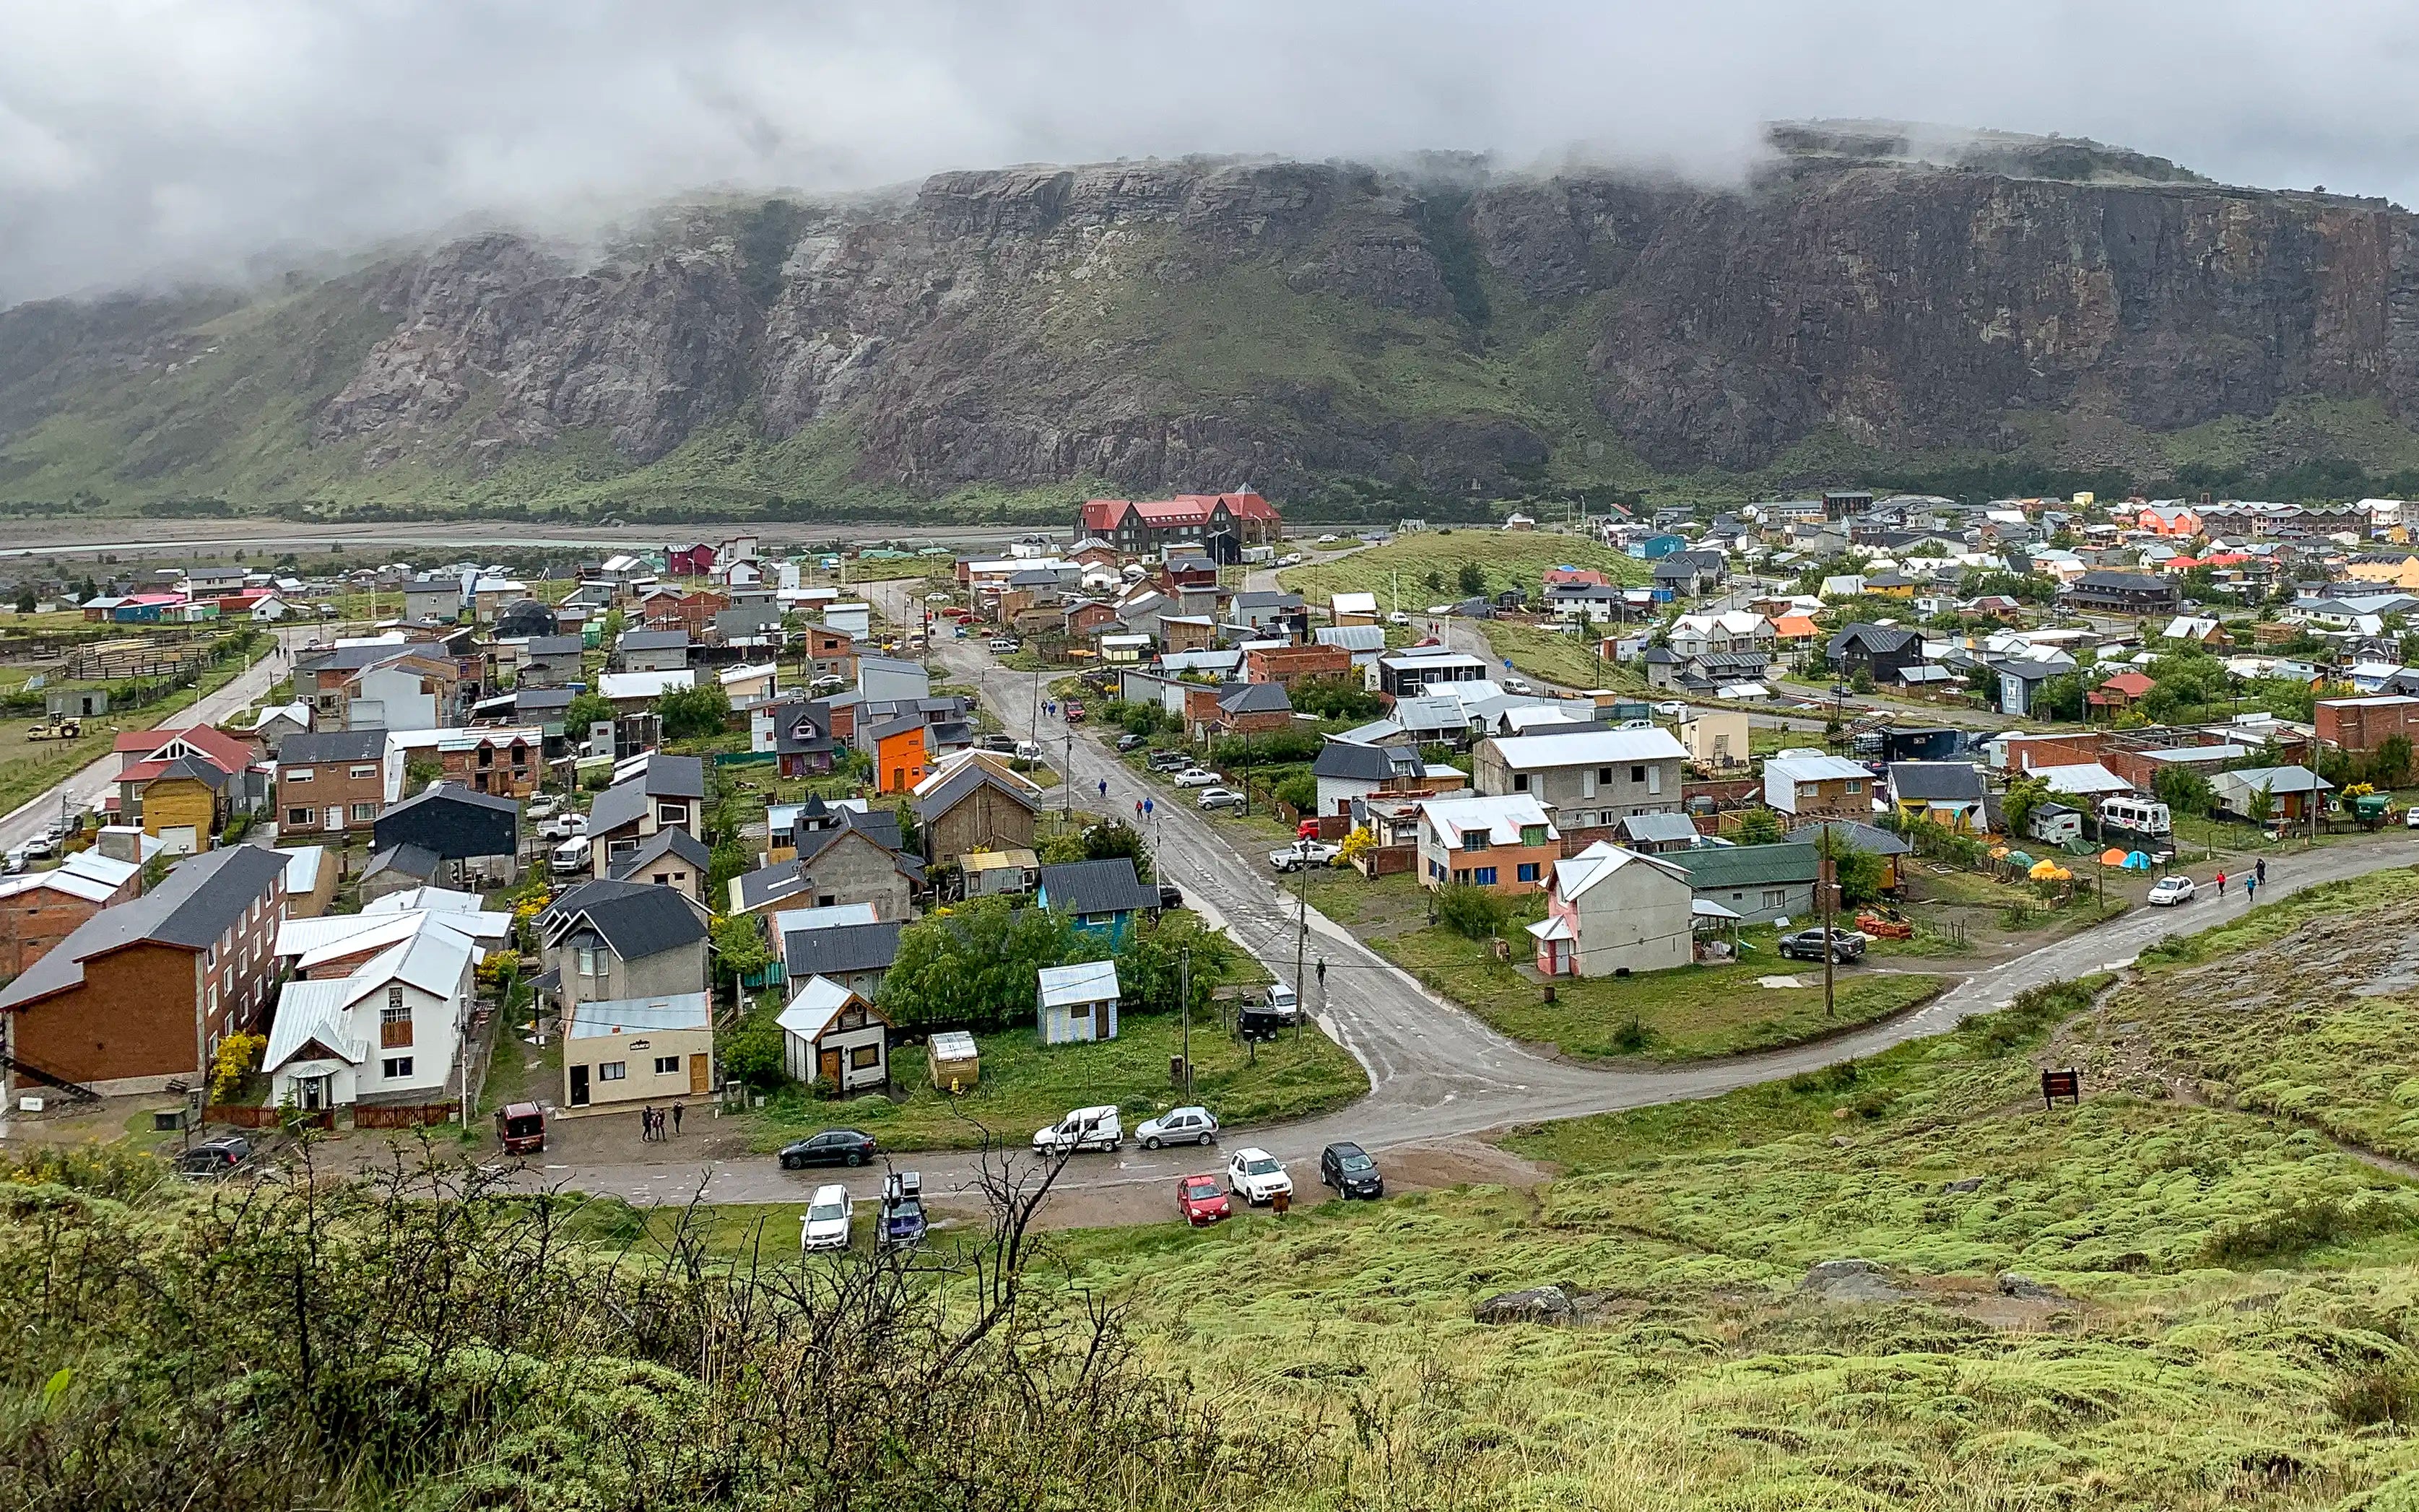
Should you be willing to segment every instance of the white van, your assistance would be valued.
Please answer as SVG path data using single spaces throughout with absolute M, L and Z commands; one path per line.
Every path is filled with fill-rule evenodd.
M 569 875 L 585 873 L 590 870 L 593 853 L 591 841 L 586 836 L 576 836 L 557 845 L 551 853 L 550 869 L 555 875 Z
M 1073 1109 L 1059 1123 L 1036 1132 L 1031 1146 L 1038 1154 L 1054 1154 L 1089 1150 L 1114 1152 L 1121 1146 L 1123 1134 L 1117 1108 L 1111 1104 Z
M 2173 833 L 2170 808 L 2165 803 L 2134 798 L 2112 796 L 2103 799 L 2099 806 L 2099 816 L 2103 825 L 2150 837 L 2165 837 Z
M 853 1202 L 845 1187 L 836 1182 L 818 1186 L 802 1219 L 801 1251 L 843 1250 L 849 1246 Z

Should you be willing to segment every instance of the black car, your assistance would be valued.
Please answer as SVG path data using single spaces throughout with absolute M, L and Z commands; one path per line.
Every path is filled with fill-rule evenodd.
M 978 744 L 980 748 L 996 753 L 1013 754 L 1017 743 L 1013 737 L 1004 734 L 993 734 L 982 737 Z
M 1115 743 L 1115 748 L 1119 754 L 1129 753 L 1147 743 L 1148 736 L 1132 733 L 1119 735 Z
M 826 1131 L 782 1148 L 778 1153 L 781 1168 L 793 1170 L 817 1165 L 860 1166 L 871 1160 L 876 1152 L 876 1140 L 870 1134 L 857 1130 L 840 1129 Z
M 1821 961 L 1825 954 L 1825 932 L 1818 927 L 1780 936 L 1779 943 L 1780 953 L 1786 958 Z M 1830 933 L 1830 956 L 1835 962 L 1843 963 L 1859 960 L 1865 954 L 1866 939 L 1860 932 L 1834 928 Z
M 1162 883 L 1158 885 L 1159 905 L 1162 909 L 1179 909 L 1185 906 L 1181 889 L 1174 883 Z
M 1321 1182 L 1335 1189 L 1342 1197 L 1376 1199 L 1383 1196 L 1383 1179 L 1372 1158 L 1355 1143 L 1340 1142 L 1325 1146 L 1319 1159 L 1319 1174 Z
M 210 1138 L 184 1149 L 177 1156 L 176 1168 L 181 1175 L 205 1177 L 223 1176 L 245 1164 L 251 1157 L 252 1148 L 248 1140 L 240 1135 L 228 1134 Z

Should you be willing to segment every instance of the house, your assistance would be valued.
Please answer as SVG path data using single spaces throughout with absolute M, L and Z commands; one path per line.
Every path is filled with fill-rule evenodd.
M 792 779 L 824 774 L 837 765 L 849 747 L 845 735 L 835 729 L 837 710 L 830 702 L 790 700 L 751 713 L 751 748 L 758 720 L 763 722 L 781 777 Z
M 1818 843 L 1826 833 L 1856 850 L 1882 858 L 1884 865 L 1881 886 L 1884 891 L 1895 893 L 1904 886 L 1898 858 L 1914 854 L 1914 846 L 1900 836 L 1868 824 L 1844 819 L 1819 820 L 1792 828 L 1786 837 L 1791 842 Z
M 574 1004 L 565 1019 L 562 1048 L 564 1085 L 562 1113 L 569 1116 L 710 1097 L 716 1088 L 710 994 L 700 990 L 631 998 L 581 1000 Z
M 1773 625 L 1762 615 L 1749 610 L 1735 609 L 1715 613 L 1680 615 L 1671 623 L 1668 639 L 1671 649 L 1684 658 L 1717 653 L 1768 653 L 1774 639 Z M 1769 658 L 1759 656 L 1759 663 Z
M 837 678 L 845 684 L 855 685 L 857 675 L 857 650 L 855 638 L 847 632 L 826 625 L 815 624 L 807 626 L 800 634 L 799 640 L 814 679 Z
M 413 621 L 453 622 L 458 618 L 463 607 L 462 579 L 457 575 L 419 575 L 401 586 L 403 619 Z
M 6 1048 L 14 1064 L 0 1061 L 0 1095 L 13 1108 L 15 1092 L 31 1082 L 66 1083 L 106 1094 L 157 1091 L 175 1079 L 197 1084 L 223 1037 L 256 1028 L 269 1004 L 275 972 L 270 949 L 285 912 L 285 859 L 273 849 L 241 844 L 190 856 L 146 895 L 98 910 L 0 991 Z
M 799 868 L 795 888 L 797 904 L 823 907 L 852 903 L 870 904 L 881 919 L 902 920 L 913 917 L 913 896 L 925 886 L 923 866 L 897 851 L 898 828 L 894 814 L 871 815 L 844 809 L 837 810 L 837 822 L 827 825 L 799 825 L 793 833 L 794 852 L 784 860 Z
M 1718 589 L 1728 579 L 1728 562 L 1721 552 L 1714 550 L 1683 550 L 1671 553 L 1656 561 L 1652 570 L 1652 583 L 1658 592 L 1668 591 L 1673 598 L 1693 598 Z
M 1997 674 L 2000 712 L 2022 717 L 2031 717 L 2033 703 L 2044 684 L 2052 678 L 2073 672 L 2076 667 L 2070 661 L 2055 661 L 2019 657 L 2012 657 L 1995 662 L 1992 669 Z
M 2135 616 L 2157 614 L 2176 615 L 2180 604 L 2180 590 L 2178 579 L 2136 573 L 2099 569 L 2083 572 L 2064 589 L 2065 603 L 2073 609 Z
M 644 713 L 667 693 L 696 687 L 697 673 L 685 669 L 656 671 L 605 672 L 597 678 L 597 692 L 621 714 Z
M 456 783 L 439 782 L 381 812 L 373 825 L 373 852 L 382 854 L 403 847 L 417 847 L 444 864 L 438 879 L 454 886 L 475 882 L 490 886 L 507 885 L 517 876 L 520 803 L 513 799 L 474 792 Z
M 1820 864 L 1816 847 L 1810 842 L 1717 847 L 1672 853 L 1658 858 L 1686 871 L 1697 903 L 1711 903 L 1745 922 L 1759 923 L 1804 919 L 1815 911 L 1814 889 Z
M 1749 715 L 1744 710 L 1699 709 L 1692 709 L 1677 727 L 1677 735 L 1692 765 L 1717 771 L 1746 764 L 1750 759 L 1752 734 Z
M 864 733 L 873 750 L 876 794 L 909 794 L 931 775 L 936 759 L 928 741 L 928 724 L 919 715 L 907 715 L 879 722 Z
M 2131 708 L 2156 686 L 2143 673 L 2128 671 L 2112 675 L 2085 694 L 2086 710 L 2100 709 L 2114 712 Z
M 1701 835 L 1694 821 L 1685 814 L 1677 812 L 1656 812 L 1626 816 L 1614 826 L 1615 843 L 1623 848 L 1651 855 L 1695 847 L 1702 843 Z
M 307 703 L 297 702 L 264 706 L 254 717 L 248 725 L 240 724 L 235 727 L 245 743 L 271 760 L 279 754 L 287 736 L 313 729 L 311 710 Z M 77 713 L 73 708 L 50 710 L 54 716 Z M 104 695 L 102 706 L 98 712 L 106 713 Z
M 1282 534 L 1282 517 L 1276 507 L 1256 492 L 1248 490 L 1214 495 L 1187 494 L 1154 501 L 1097 499 L 1085 501 L 1078 508 L 1074 529 L 1077 538 L 1099 541 L 1125 556 L 1148 555 L 1185 543 L 1196 543 L 1218 563 L 1231 563 L 1240 560 L 1241 548 L 1275 542 Z
M 583 640 L 579 635 L 550 635 L 532 638 L 521 645 L 515 685 L 526 688 L 560 688 L 578 681 L 583 674 Z
M 1548 726 L 1535 734 L 1482 739 L 1473 750 L 1473 785 L 1479 793 L 1496 795 L 1526 795 L 1550 807 L 1563 827 L 1575 831 L 1610 826 L 1626 814 L 1679 810 L 1687 752 L 1668 730 L 1657 728 L 1609 730 L 1575 725 L 1564 732 Z
M 466 1018 L 475 997 L 473 971 L 482 952 L 470 937 L 419 914 L 397 914 L 398 929 L 374 932 L 376 942 L 348 956 L 341 969 L 307 969 L 283 986 L 262 1064 L 271 1082 L 271 1104 L 313 1112 L 371 1101 L 445 1102 L 464 1042 Z
M 691 639 L 686 628 L 653 630 L 625 630 L 621 637 L 616 649 L 619 670 L 629 672 L 656 672 L 682 670 L 688 667 Z
M 243 742 L 203 723 L 177 729 L 120 733 L 113 744 L 121 764 L 116 776 L 118 817 L 165 842 L 172 853 L 186 854 L 204 848 L 229 816 L 257 808 L 264 785 L 252 770 L 252 752 Z
M 1766 807 L 1793 819 L 1837 817 L 1863 819 L 1872 815 L 1872 791 L 1877 786 L 1870 770 L 1861 764 L 1811 748 L 1790 748 L 1766 760 L 1764 771 L 1764 796 Z
M 324 845 L 281 846 L 287 864 L 286 891 L 286 913 L 288 919 L 323 916 L 333 903 L 340 868 Z
M 1339 647 L 1316 643 L 1302 646 L 1273 646 L 1246 648 L 1244 661 L 1246 680 L 1252 683 L 1274 684 L 1290 691 L 1300 681 L 1315 678 L 1343 679 L 1353 671 L 1352 654 Z
M 1457 768 L 1426 764 L 1416 749 L 1410 747 L 1364 745 L 1328 737 L 1311 766 L 1317 785 L 1317 814 L 1324 816 L 1351 814 L 1353 803 L 1378 794 L 1394 796 L 1437 794 L 1460 790 L 1467 780 Z
M 1887 800 L 1903 822 L 1921 820 L 1945 825 L 1956 833 L 1985 834 L 1991 829 L 1985 810 L 1985 788 L 1980 767 L 1970 763 L 1947 761 L 1896 761 L 1888 765 L 1885 781 Z
M 661 829 L 684 829 L 692 839 L 702 840 L 705 781 L 701 758 L 668 755 L 657 751 L 624 764 L 629 770 L 593 800 L 587 834 L 592 843 L 594 876 L 607 877 L 612 863 L 634 852 Z
M 2229 647 L 2233 644 L 2231 636 L 2215 618 L 2204 616 L 2180 615 L 2172 619 L 2161 633 L 2162 638 L 2169 640 L 2187 641 L 2213 648 Z M 2419 556 L 2408 560 L 2419 563 Z
M 1331 595 L 1330 611 L 1332 625 L 1341 627 L 1379 625 L 1381 622 L 1376 594 L 1368 592 L 1334 594 Z
M 672 887 L 702 902 L 706 881 L 711 868 L 710 853 L 704 843 L 680 828 L 661 829 L 635 849 L 623 855 L 609 867 L 608 879 Z
M 1689 965 L 1693 959 L 1693 891 L 1689 873 L 1672 862 L 1598 841 L 1575 856 L 1554 862 L 1548 887 L 1547 918 L 1526 927 L 1534 944 L 1535 968 L 1545 976 L 1609 977 Z
M 695 898 L 673 888 L 629 881 L 591 880 L 558 896 L 532 921 L 546 970 L 542 980 L 563 1003 L 659 997 L 707 990 L 708 912 Z
M 518 799 L 532 797 L 542 785 L 545 772 L 545 735 L 542 727 L 526 727 L 511 729 L 485 729 L 446 733 L 436 743 L 435 753 L 442 779 L 480 793 Z
M 1352 675 L 1358 678 L 1366 675 L 1385 648 L 1385 630 L 1379 625 L 1321 626 L 1313 631 L 1314 643 L 1340 648 L 1349 656 Z
M 1448 690 L 1448 684 L 1487 680 L 1491 664 L 1477 656 L 1436 648 L 1416 648 L 1378 657 L 1376 691 L 1392 698 L 1413 698 Z
M 1187 689 L 1187 720 L 1196 738 L 1227 733 L 1248 733 L 1286 728 L 1292 722 L 1292 708 L 1285 688 L 1275 683 L 1231 683 L 1213 689 Z
M 1117 1039 L 1120 991 L 1115 961 L 1106 960 L 1042 968 L 1038 976 L 1037 1012 L 1040 1040 L 1045 1045 L 1096 1041 Z
M 831 980 L 818 976 L 806 979 L 777 1019 L 783 1037 L 785 1069 L 793 1081 L 816 1083 L 839 1096 L 886 1088 L 889 1079 L 888 1046 L 890 1025 L 870 999 Z
M 1131 858 L 1122 857 L 1040 866 L 1036 898 L 1040 906 L 1071 918 L 1079 931 L 1105 941 L 1113 949 L 1121 948 L 1131 933 L 1134 915 L 1159 907 L 1158 890 L 1141 882 Z
M 2311 801 L 2335 786 L 2300 764 L 2221 771 L 2211 775 L 2210 781 L 2218 808 L 2258 824 L 2280 820 L 2289 825 L 2309 819 Z M 2264 791 L 2267 795 L 2264 814 L 2258 795 Z
M 870 702 L 915 702 L 931 699 L 931 674 L 920 663 L 907 659 L 874 656 L 863 656 L 858 658 L 855 678 L 856 689 Z
M 88 849 L 70 856 L 57 869 L 0 878 L 0 975 L 9 980 L 21 975 L 100 911 L 139 896 L 141 866 L 132 860 L 118 860 Z
M 877 1000 L 883 978 L 896 960 L 902 923 L 895 920 L 801 928 L 782 928 L 786 915 L 776 915 L 776 927 L 786 977 L 791 980 L 803 980 L 821 974 L 871 1000 Z
M 2398 694 L 2362 698 L 2318 700 L 2313 710 L 2318 738 L 2341 749 L 2360 753 L 2375 753 L 2386 739 L 2398 735 L 2410 742 L 2419 742 L 2419 697 Z
M 1041 790 L 993 753 L 969 751 L 948 757 L 912 791 L 917 832 L 927 864 L 945 865 L 975 851 L 1030 850 L 1033 843 Z
M 344 835 L 372 830 L 386 798 L 393 766 L 401 763 L 401 751 L 391 750 L 384 730 L 297 733 L 284 740 L 274 768 L 281 839 L 310 832 Z
M 1496 796 L 1469 795 L 1419 800 L 1416 842 L 1424 885 L 1432 888 L 1466 885 L 1521 893 L 1543 884 L 1548 870 L 1561 854 L 1561 835 L 1537 797 L 1525 794 Z
M 1861 671 L 1875 684 L 1900 683 L 1902 671 L 1923 662 L 1921 638 L 1914 632 L 1856 621 L 1833 635 L 1826 645 L 1826 655 L 1836 673 L 1847 678 Z
M 377 729 L 409 731 L 441 728 L 453 724 L 461 703 L 462 670 L 455 656 L 439 641 L 381 640 L 340 645 L 324 651 L 297 653 L 294 682 L 297 695 L 310 702 L 317 729 Z
M 1626 592 L 1618 586 L 1590 582 L 1579 583 L 1548 583 L 1545 589 L 1545 602 L 1548 612 L 1562 620 L 1603 624 L 1623 618 L 1627 600 Z

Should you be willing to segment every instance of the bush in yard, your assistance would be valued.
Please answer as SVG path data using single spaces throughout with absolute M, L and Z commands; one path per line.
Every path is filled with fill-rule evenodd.
M 1214 988 L 1230 974 L 1239 958 L 1235 945 L 1225 933 L 1205 927 L 1198 918 L 1186 914 L 1170 914 L 1136 928 L 1116 958 L 1122 1012 L 1176 1012 L 1181 1005 L 1179 992 L 1181 952 L 1190 949 L 1190 982 L 1192 1005 L 1196 1014 L 1206 1014 L 1212 1008 Z
M 1211 764 L 1224 769 L 1250 765 L 1314 762 L 1325 741 L 1317 732 L 1284 730 L 1251 735 L 1227 736 L 1217 741 L 1211 748 Z
M 1329 719 L 1368 720 L 1377 717 L 1384 708 L 1381 700 L 1356 681 L 1332 676 L 1304 678 L 1294 685 L 1287 694 L 1295 711 Z
M 208 1094 L 213 1100 L 223 1101 L 236 1093 L 266 1051 L 267 1038 L 259 1034 L 239 1033 L 223 1038 L 212 1056 Z
M 1307 815 L 1315 811 L 1317 802 L 1317 779 L 1307 773 L 1298 773 L 1276 784 L 1274 795 L 1278 801 L 1290 806 L 1299 813 Z
M 1040 969 L 1084 957 L 1082 940 L 1065 915 L 1037 907 L 1013 908 L 1007 899 L 985 898 L 941 910 L 903 929 L 896 960 L 880 988 L 880 1008 L 900 1027 L 936 1025 L 991 1031 L 1032 1022 L 1036 1005 L 1036 978 Z
M 1438 919 L 1448 928 L 1468 938 L 1483 941 L 1499 935 L 1512 915 L 1506 901 L 1493 890 L 1472 885 L 1456 884 L 1441 889 L 1438 896 Z
M 788 1081 L 781 1030 L 771 1012 L 756 1012 L 719 1038 L 716 1052 L 726 1073 L 759 1090 L 770 1090 Z
M 727 694 L 717 684 L 703 687 L 677 689 L 664 695 L 656 702 L 664 740 L 675 740 L 706 736 L 722 733 L 728 724 L 732 707 Z
M 1765 807 L 1748 810 L 1742 816 L 1733 839 L 1741 845 L 1758 845 L 1779 843 L 1786 840 L 1786 830 L 1777 813 Z

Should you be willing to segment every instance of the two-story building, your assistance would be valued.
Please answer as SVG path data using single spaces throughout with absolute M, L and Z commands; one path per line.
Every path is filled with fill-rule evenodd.
M 1561 857 L 1561 834 L 1537 798 L 1525 794 L 1502 796 L 1472 795 L 1420 799 L 1416 841 L 1422 880 L 1430 888 L 1468 885 L 1509 892 L 1532 891 L 1542 886 L 1552 864 Z
M 1550 808 L 1561 826 L 1575 833 L 1610 828 L 1628 815 L 1680 810 L 1687 750 L 1663 728 L 1605 730 L 1579 725 L 1559 732 L 1551 725 L 1535 727 L 1535 733 L 1482 740 L 1473 750 L 1473 784 L 1482 795 L 1530 796 Z
M 583 883 L 556 898 L 533 921 L 550 987 L 562 1004 L 663 997 L 707 991 L 708 911 L 694 896 L 675 888 L 637 882 L 596 880 Z
M 646 756 L 638 768 L 596 796 L 590 810 L 588 835 L 592 844 L 593 876 L 608 877 L 612 865 L 663 828 L 680 828 L 701 841 L 703 825 L 704 773 L 701 758 L 655 753 Z
M 1866 765 L 1810 748 L 1785 749 L 1764 762 L 1764 802 L 1774 810 L 1794 820 L 1826 818 L 1869 819 L 1872 812 L 1872 800 L 1879 784 Z
M 392 767 L 402 761 L 400 750 L 392 750 L 383 729 L 307 732 L 288 736 L 281 746 L 275 767 L 277 802 L 281 836 L 290 837 L 304 833 L 347 834 L 371 831 L 387 799 Z

